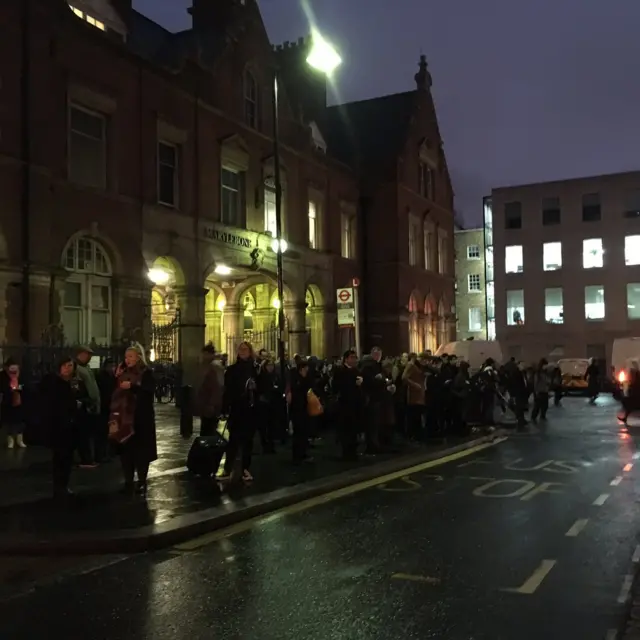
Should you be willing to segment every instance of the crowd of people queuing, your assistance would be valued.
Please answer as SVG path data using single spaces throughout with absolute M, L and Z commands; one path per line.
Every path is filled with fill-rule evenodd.
M 513 359 L 499 368 L 490 358 L 476 371 L 471 371 L 469 363 L 445 354 L 436 357 L 430 352 L 385 358 L 377 346 L 361 359 L 353 349 L 332 361 L 296 355 L 286 366 L 283 380 L 280 363 L 264 349 L 255 353 L 250 342 L 242 342 L 231 365 L 210 343 L 202 349 L 202 375 L 195 391 L 194 414 L 200 417 L 200 436 L 212 436 L 221 432 L 227 440 L 224 473 L 218 480 L 252 482 L 252 455 L 257 433 L 263 454 L 274 454 L 277 448 L 290 447 L 293 464 L 312 464 L 315 439 L 330 432 L 337 438 L 344 460 L 357 460 L 360 446 L 362 455 L 370 456 L 393 451 L 397 439 L 425 442 L 448 435 L 463 436 L 472 428 L 494 426 L 496 410 L 515 412 L 518 429 L 526 428 L 530 397 L 534 396 L 530 420 L 546 420 L 550 392 L 558 405 L 562 396 L 560 371 L 542 359 L 536 367 L 526 367 Z M 90 347 L 79 347 L 74 358 L 64 357 L 42 381 L 38 392 L 39 432 L 53 451 L 53 487 L 56 495 L 70 495 L 69 482 L 76 455 L 79 468 L 92 469 L 116 456 L 121 459 L 124 493 L 145 492 L 150 463 L 157 459 L 154 403 L 156 388 L 153 372 L 139 343 L 128 348 L 121 364 L 107 358 L 96 372 L 88 366 L 93 354 Z M 6 429 L 7 447 L 25 448 L 24 424 L 19 365 L 9 359 L 0 373 L 0 424 Z M 593 402 L 599 391 L 598 368 L 593 362 L 587 373 L 590 396 Z

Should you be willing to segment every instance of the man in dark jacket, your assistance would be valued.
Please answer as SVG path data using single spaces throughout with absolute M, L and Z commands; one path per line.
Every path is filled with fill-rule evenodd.
M 337 400 L 337 409 L 340 439 L 342 444 L 342 453 L 345 460 L 357 460 L 358 435 L 362 430 L 362 423 L 364 412 L 363 378 L 357 367 L 357 355 L 355 351 L 349 350 L 344 353 L 342 365 L 335 370 L 333 381 L 333 387 Z

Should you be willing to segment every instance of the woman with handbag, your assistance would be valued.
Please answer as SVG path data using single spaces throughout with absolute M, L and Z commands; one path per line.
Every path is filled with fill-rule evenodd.
M 150 463 L 157 459 L 156 431 L 154 405 L 155 382 L 152 371 L 147 367 L 143 349 L 137 344 L 127 349 L 124 361 L 116 370 L 116 389 L 112 397 L 109 425 L 109 438 L 115 443 L 117 452 L 120 456 L 124 475 L 124 493 L 134 492 L 134 477 L 137 472 L 138 484 L 137 489 L 139 493 L 145 494 Z
M 322 405 L 312 389 L 312 380 L 309 375 L 309 363 L 305 360 L 300 360 L 297 365 L 297 374 L 292 382 L 290 408 L 290 418 L 293 426 L 292 443 L 292 455 L 294 464 L 299 464 L 305 462 L 312 462 L 313 458 L 309 456 L 308 452 L 311 429 L 311 421 L 322 414 Z

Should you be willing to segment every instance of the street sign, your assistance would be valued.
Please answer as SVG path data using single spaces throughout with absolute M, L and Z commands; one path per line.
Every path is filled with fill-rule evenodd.
M 336 290 L 337 310 L 337 322 L 340 327 L 355 327 L 355 314 L 354 293 L 352 288 L 341 288 Z

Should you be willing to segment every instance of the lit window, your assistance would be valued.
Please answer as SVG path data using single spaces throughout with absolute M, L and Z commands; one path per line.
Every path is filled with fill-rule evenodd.
M 561 242 L 543 243 L 543 265 L 544 271 L 551 271 L 560 269 L 562 266 L 562 246 Z
M 342 239 L 341 246 L 343 258 L 352 259 L 356 259 L 356 216 L 343 213 L 342 216 Z
M 98 20 L 94 17 L 85 13 L 81 10 L 70 4 L 69 5 L 71 11 L 78 17 L 84 20 L 89 24 L 103 31 L 106 31 L 106 27 L 104 23 Z
M 563 293 L 562 288 L 549 288 L 545 290 L 545 318 L 546 322 L 556 324 L 563 324 Z
M 602 240 L 601 238 L 583 239 L 583 268 L 587 269 L 592 268 L 599 268 L 603 267 L 603 253 L 604 255 Z
M 604 289 L 602 285 L 585 286 L 585 318 L 588 320 L 601 320 L 605 318 L 605 312 Z
M 625 236 L 625 265 L 636 265 L 640 264 L 640 235 Z
M 429 270 L 433 270 L 433 231 L 425 225 L 424 232 L 424 265 L 425 269 Z
M 521 273 L 523 270 L 523 247 L 520 245 L 514 245 L 505 247 L 505 273 Z
M 523 325 L 525 320 L 524 297 L 524 290 L 506 290 L 507 323 L 508 325 L 517 326 Z
M 478 307 L 469 307 L 469 332 L 478 332 L 482 331 L 482 308 Z
M 627 283 L 627 301 L 628 319 L 640 319 L 640 283 Z
M 481 278 L 480 274 L 468 274 L 468 288 L 469 292 L 477 292 L 481 291 Z
M 315 202 L 311 201 L 309 203 L 308 215 L 309 235 L 309 247 L 313 249 L 318 249 L 318 229 L 317 208 Z
M 467 259 L 472 260 L 480 259 L 480 249 L 479 245 L 470 245 L 468 246 L 467 247 Z
M 276 202 L 276 195 L 275 190 L 265 186 L 264 193 L 264 199 L 265 231 L 270 232 L 273 238 L 278 238 L 277 229 Z

